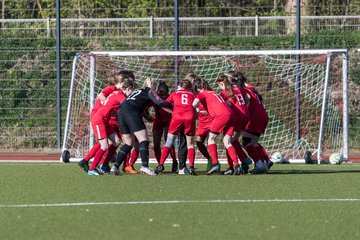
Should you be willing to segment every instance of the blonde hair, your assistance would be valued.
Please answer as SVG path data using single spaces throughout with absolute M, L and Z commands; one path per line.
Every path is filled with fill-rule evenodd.
M 147 87 L 151 88 L 153 86 L 157 84 L 157 80 L 153 78 L 149 77 L 148 77 L 144 80 L 143 87 Z

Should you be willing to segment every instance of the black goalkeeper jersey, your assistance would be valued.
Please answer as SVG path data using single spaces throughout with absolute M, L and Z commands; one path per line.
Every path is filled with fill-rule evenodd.
M 159 106 L 166 107 L 170 107 L 173 105 L 163 100 L 157 96 L 156 97 L 150 89 L 150 88 L 146 87 L 145 88 L 135 89 L 122 103 L 119 108 L 121 108 L 121 112 L 123 113 L 127 111 L 129 111 L 135 113 L 142 114 L 146 107 L 152 102 Z

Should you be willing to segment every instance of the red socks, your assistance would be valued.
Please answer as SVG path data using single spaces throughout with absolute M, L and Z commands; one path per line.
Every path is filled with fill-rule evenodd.
M 208 150 L 210 155 L 212 159 L 212 163 L 213 165 L 218 164 L 218 158 L 217 149 L 217 145 L 215 144 L 209 144 L 208 146 Z
M 160 164 L 164 164 L 164 163 L 166 160 L 169 154 L 170 150 L 170 148 L 166 146 L 164 146 L 164 149 L 163 147 L 160 160 Z
M 89 170 L 91 171 L 93 170 L 97 167 L 101 160 L 103 155 L 106 152 L 103 149 L 99 148 L 99 149 L 96 153 L 94 157 L 94 159 L 91 166 Z
M 88 153 L 84 158 L 85 161 L 88 161 L 94 157 L 96 153 L 100 148 L 100 146 L 101 146 L 99 142 L 98 142 L 94 145 L 93 146 Z
M 195 156 L 195 152 L 194 148 L 188 148 L 188 152 L 187 156 L 189 160 L 189 164 L 190 168 L 194 168 Z

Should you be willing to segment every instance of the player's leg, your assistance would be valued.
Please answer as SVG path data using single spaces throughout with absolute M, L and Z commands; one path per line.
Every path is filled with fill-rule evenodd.
M 189 171 L 191 175 L 197 175 L 194 165 L 195 161 L 195 157 L 194 140 L 194 136 L 192 136 L 186 135 L 187 147 L 188 151 L 189 167 Z
M 114 165 L 111 169 L 111 173 L 115 175 L 119 175 L 121 174 L 119 168 L 122 163 L 130 152 L 133 147 L 133 138 L 132 134 L 127 133 L 123 133 L 122 137 L 124 144 L 120 147 L 115 163 L 114 161 Z
M 175 140 L 176 137 L 177 136 L 170 133 L 168 133 L 167 136 L 167 138 L 164 146 L 161 152 L 161 156 L 159 164 L 156 168 L 155 171 L 155 173 L 159 173 L 165 170 L 164 165 L 164 164 L 170 152 Z
M 178 163 L 176 157 L 175 148 L 174 144 L 173 144 L 170 150 L 170 155 L 171 157 L 173 162 L 172 163 L 172 172 L 176 172 L 178 169 Z M 169 126 L 165 126 L 163 129 L 164 141 L 166 142 Z
M 217 147 L 215 140 L 218 135 L 218 133 L 212 132 L 210 130 L 208 137 L 208 150 L 212 160 L 212 168 L 206 173 L 209 175 L 213 174 L 211 173 L 219 172 L 220 170 L 218 158 Z

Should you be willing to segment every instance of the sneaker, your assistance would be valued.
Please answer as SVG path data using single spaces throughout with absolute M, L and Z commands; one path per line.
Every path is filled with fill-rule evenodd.
M 100 167 L 99 167 L 101 171 L 105 174 L 110 174 L 110 171 L 111 169 L 109 165 L 102 165 L 104 164 L 100 165 Z
M 270 160 L 266 163 L 267 165 L 268 170 L 272 167 L 274 163 Z
M 181 175 L 185 175 L 190 174 L 189 170 L 185 167 L 186 168 L 179 169 L 179 170 L 178 174 Z
M 99 166 L 98 165 L 95 169 L 95 172 L 96 170 L 99 175 L 103 175 L 104 173 L 102 169 L 101 170 Z
M 157 174 L 158 174 L 164 171 L 164 169 L 165 169 L 163 164 L 159 164 L 155 169 L 154 173 L 155 172 Z
M 222 174 L 227 175 L 233 175 L 234 173 L 234 169 L 232 168 L 227 168 L 225 172 Z
M 144 173 L 150 176 L 155 176 L 157 175 L 151 168 L 142 166 L 140 169 L 140 172 L 143 173 Z
M 253 174 L 263 174 L 267 172 L 267 167 L 265 163 L 262 161 L 260 160 L 257 162 L 256 163 L 253 170 L 250 172 Z
M 196 171 L 195 172 L 195 168 L 191 167 L 190 166 L 189 171 L 190 175 L 194 175 L 194 176 L 198 175 Z
M 210 159 L 212 158 L 208 159 L 207 166 L 206 170 L 207 172 L 210 171 L 211 167 L 212 169 L 212 159 Z
M 242 174 L 246 175 L 247 174 L 249 173 L 249 166 L 247 162 L 243 162 L 242 164 L 241 162 L 241 170 Z
M 239 163 L 236 167 L 235 165 L 234 171 L 234 175 L 239 175 L 243 172 L 242 171 L 240 164 Z
M 246 156 L 245 161 L 247 164 L 248 165 L 249 165 L 253 164 L 253 162 L 251 158 L 247 157 Z
M 220 165 L 218 164 L 214 164 L 214 166 L 213 164 L 211 168 L 207 173 L 207 175 L 210 175 L 217 172 L 220 172 Z
M 110 171 L 110 172 L 112 175 L 121 176 L 122 175 L 119 169 L 120 168 L 118 168 L 114 166 L 113 166 Z
M 78 162 L 78 164 L 87 174 L 89 170 L 88 160 L 87 162 L 85 159 L 82 159 L 82 160 Z
M 125 169 L 125 172 L 132 174 L 137 174 L 138 173 L 132 166 L 129 166 L 125 167 L 124 171 Z
M 100 174 L 95 170 L 89 170 L 88 173 L 89 176 L 99 176 Z
M 178 162 L 177 161 L 173 161 L 172 166 L 172 171 L 173 173 L 177 172 L 178 168 Z

